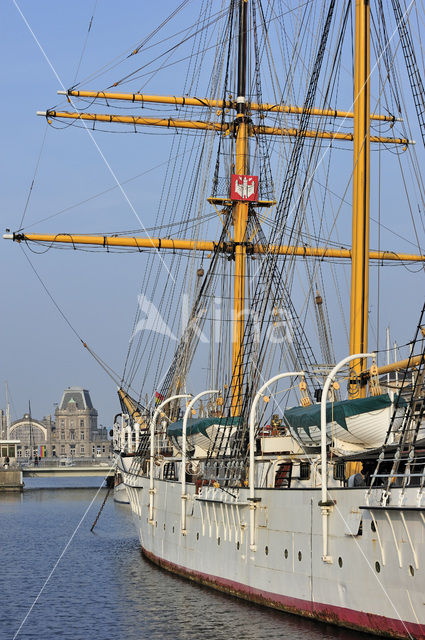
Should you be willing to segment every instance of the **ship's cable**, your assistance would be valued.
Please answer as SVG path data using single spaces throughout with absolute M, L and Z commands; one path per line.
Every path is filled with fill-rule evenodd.
M 42 141 L 38 156 L 36 163 L 34 172 L 27 197 L 23 212 L 22 217 L 20 221 L 18 231 L 22 231 L 25 215 L 26 215 L 35 182 L 41 158 L 45 143 L 47 133 L 48 125 L 46 121 L 45 129 L 43 135 Z
M 87 31 L 80 56 L 74 76 L 73 85 L 76 81 L 86 49 L 88 41 L 89 36 L 92 28 L 95 15 L 98 2 L 98 0 L 95 0 L 92 12 Z
M 56 570 L 77 533 L 80 527 L 98 496 L 104 484 L 104 478 L 102 482 L 83 514 L 70 537 L 61 552 L 35 598 L 19 626 L 17 630 L 13 636 L 13 640 L 16 640 L 34 608 L 43 592 Z M 115 463 L 109 469 L 108 473 L 111 473 L 115 467 Z
M 108 376 L 112 379 L 115 384 L 119 385 L 120 377 L 116 372 L 99 357 L 80 335 L 54 297 L 36 269 L 22 245 L 20 245 L 23 253 L 31 268 L 34 274 L 40 283 L 45 292 L 62 318 L 83 346 L 92 356 L 98 363 Z

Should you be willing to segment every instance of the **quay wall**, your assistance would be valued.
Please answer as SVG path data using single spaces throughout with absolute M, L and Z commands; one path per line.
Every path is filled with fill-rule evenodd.
M 23 481 L 22 471 L 19 469 L 0 469 L 0 492 L 7 491 L 22 491 L 24 486 Z

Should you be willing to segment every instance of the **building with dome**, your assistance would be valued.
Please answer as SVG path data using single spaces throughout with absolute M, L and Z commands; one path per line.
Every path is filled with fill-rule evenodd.
M 54 420 L 49 415 L 40 420 L 33 418 L 28 412 L 20 419 L 13 422 L 10 426 L 10 437 L 20 442 L 17 448 L 17 456 L 22 458 L 29 457 L 68 457 L 83 458 L 106 457 L 111 454 L 111 444 L 108 439 L 107 428 L 97 426 L 98 412 L 93 406 L 89 391 L 80 387 L 68 387 L 63 393 L 61 401 L 56 410 Z
M 55 433 L 51 443 L 57 456 L 82 457 L 91 457 L 108 456 L 111 451 L 110 442 L 107 435 L 107 428 L 97 426 L 98 412 L 93 406 L 89 391 L 80 387 L 68 387 L 63 393 L 61 401 L 55 412 Z
M 54 423 L 50 416 L 44 417 L 42 421 L 32 418 L 28 412 L 23 417 L 13 422 L 10 426 L 10 437 L 15 440 L 19 441 L 17 452 L 17 457 L 30 457 L 51 455 L 51 440 L 54 429 Z

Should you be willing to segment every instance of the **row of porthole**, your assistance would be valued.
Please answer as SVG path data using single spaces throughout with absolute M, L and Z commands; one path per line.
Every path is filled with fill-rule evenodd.
M 375 563 L 375 569 L 377 573 L 380 573 L 381 569 L 380 563 L 377 560 Z M 413 577 L 415 573 L 413 565 L 409 565 L 409 574 Z M 338 564 L 341 569 L 343 565 L 343 561 L 342 557 L 338 557 Z M 283 554 L 285 559 L 287 559 L 289 554 L 288 549 L 285 549 Z M 302 559 L 302 552 L 298 550 L 298 560 L 301 561 Z M 269 555 L 269 547 L 265 545 L 265 555 Z M 236 546 L 238 551 L 240 548 L 240 543 L 241 542 L 237 541 Z M 217 541 L 219 547 L 221 543 L 221 538 L 218 536 Z M 373 530 L 375 530 L 373 520 L 371 524 Z M 199 531 L 196 535 L 196 539 L 199 540 Z M 172 527 L 172 532 L 175 533 L 175 526 Z M 166 528 L 164 522 L 163 528 Z
M 283 554 L 285 559 L 287 559 L 289 555 L 288 549 L 286 548 L 285 547 Z M 265 555 L 268 555 L 269 553 L 269 547 L 267 546 L 266 545 L 264 549 Z M 301 561 L 302 559 L 302 552 L 300 551 L 298 551 L 298 560 Z
M 380 573 L 381 569 L 380 563 L 377 560 L 375 563 L 375 569 L 377 573 Z M 409 564 L 409 574 L 413 577 L 415 572 L 413 566 Z M 343 565 L 343 561 L 342 557 L 338 557 L 338 564 L 341 569 Z M 287 559 L 289 555 L 288 549 L 285 549 L 283 554 L 285 559 Z M 302 552 L 298 550 L 298 560 L 301 561 L 302 559 Z M 265 545 L 265 555 L 268 555 L 269 551 L 269 547 Z M 236 546 L 237 550 L 241 549 L 240 548 L 240 543 L 241 542 L 237 541 Z M 218 536 L 217 541 L 219 547 L 221 543 L 221 538 Z M 196 535 L 196 539 L 199 540 L 199 531 Z M 173 525 L 172 530 L 174 534 L 175 528 Z M 165 528 L 165 522 L 163 526 Z
M 381 569 L 380 563 L 377 560 L 375 563 L 375 569 L 377 573 L 380 573 Z M 415 575 L 415 571 L 413 566 L 411 565 L 409 565 L 409 573 L 412 577 Z
M 217 539 L 217 544 L 220 545 L 221 543 L 221 539 L 219 536 Z M 197 532 L 196 536 L 197 542 L 199 539 L 199 532 Z M 240 544 L 238 540 L 237 545 L 237 549 L 241 548 L 240 547 Z M 176 532 L 175 531 L 175 527 L 173 525 L 172 529 L 172 533 Z M 166 527 L 164 522 L 164 524 L 163 527 L 165 532 Z
M 381 570 L 381 567 L 379 562 L 377 560 L 375 563 L 375 569 L 378 574 Z M 415 572 L 413 565 L 409 565 L 409 572 L 412 577 L 414 576 Z M 342 557 L 338 557 L 338 564 L 341 569 L 343 566 L 343 561 Z M 289 554 L 288 549 L 284 549 L 284 558 L 287 559 Z M 301 561 L 302 559 L 302 553 L 300 550 L 298 553 L 298 560 Z M 269 551 L 269 549 L 267 545 L 265 548 L 265 554 L 268 555 Z M 236 548 L 239 548 L 239 544 L 238 542 L 238 547 Z
M 217 539 L 217 544 L 220 545 L 221 543 L 221 539 L 219 536 Z M 197 532 L 196 537 L 197 542 L 199 539 L 199 532 Z M 176 532 L 175 531 L 175 527 L 173 525 L 172 529 L 172 533 Z M 237 549 L 239 549 L 240 544 L 241 543 L 237 542 Z M 163 525 L 164 532 L 166 528 L 165 522 Z
M 302 558 L 302 554 L 300 550 L 298 553 L 298 558 L 300 562 Z M 288 556 L 288 551 L 286 548 L 284 551 L 284 557 L 287 558 Z M 241 542 L 237 541 L 236 546 L 237 550 L 241 549 L 240 548 L 240 543 Z M 220 546 L 221 542 L 221 538 L 219 537 L 218 536 L 217 541 L 218 546 Z M 267 545 L 265 548 L 265 554 L 268 555 L 269 551 L 269 549 Z M 197 532 L 196 537 L 197 542 L 199 539 L 199 532 Z M 175 532 L 175 528 L 173 525 L 172 530 L 173 534 Z M 165 522 L 163 526 L 164 531 L 166 530 Z

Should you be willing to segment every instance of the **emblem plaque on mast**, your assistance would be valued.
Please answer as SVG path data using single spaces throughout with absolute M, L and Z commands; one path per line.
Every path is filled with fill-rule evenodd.
M 258 201 L 258 176 L 243 175 L 233 174 L 231 177 L 231 200 L 254 201 Z

